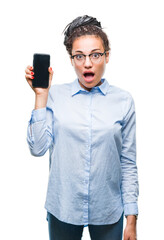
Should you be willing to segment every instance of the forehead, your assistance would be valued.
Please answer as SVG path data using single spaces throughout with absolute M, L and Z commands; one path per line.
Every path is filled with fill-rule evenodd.
M 103 41 L 102 40 L 99 36 L 91 35 L 86 35 L 75 39 L 72 46 L 72 52 L 78 51 L 85 52 L 90 52 L 95 49 L 100 49 L 100 51 L 104 51 Z

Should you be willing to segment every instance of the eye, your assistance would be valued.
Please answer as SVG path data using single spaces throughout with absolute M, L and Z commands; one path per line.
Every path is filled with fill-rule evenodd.
M 100 53 L 94 53 L 91 55 L 93 59 L 98 59 L 100 57 Z
M 78 60 L 83 60 L 84 59 L 84 55 L 82 54 L 79 54 L 75 55 L 75 58 Z

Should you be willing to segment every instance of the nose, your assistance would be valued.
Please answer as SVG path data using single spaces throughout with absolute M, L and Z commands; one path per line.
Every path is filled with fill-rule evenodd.
M 91 68 L 93 64 L 89 56 L 86 56 L 84 64 L 84 67 L 89 68 Z

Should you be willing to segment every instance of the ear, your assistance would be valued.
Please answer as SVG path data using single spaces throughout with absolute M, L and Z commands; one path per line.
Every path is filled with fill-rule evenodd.
M 106 63 L 110 62 L 109 61 L 109 51 L 107 51 L 106 54 Z

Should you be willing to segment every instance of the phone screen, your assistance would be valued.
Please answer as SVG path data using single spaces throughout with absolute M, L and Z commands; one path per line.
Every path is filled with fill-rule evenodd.
M 50 55 L 46 54 L 34 54 L 33 57 L 34 76 L 34 78 L 32 82 L 33 87 L 48 88 L 49 84 L 49 74 L 48 69 L 50 65 Z

